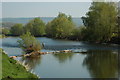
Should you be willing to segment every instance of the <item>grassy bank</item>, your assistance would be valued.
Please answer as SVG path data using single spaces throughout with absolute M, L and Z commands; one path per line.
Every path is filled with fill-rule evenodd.
M 25 69 L 25 67 L 20 64 L 15 60 L 8 57 L 7 54 L 4 53 L 3 50 L 0 49 L 0 50 L 2 53 L 2 78 L 5 80 L 9 78 L 9 79 L 12 78 L 24 78 L 28 79 L 29 78 L 29 80 L 30 80 L 30 78 L 39 78 L 37 76 L 29 72 Z
M 0 38 L 5 38 L 5 35 L 1 34 L 0 33 Z

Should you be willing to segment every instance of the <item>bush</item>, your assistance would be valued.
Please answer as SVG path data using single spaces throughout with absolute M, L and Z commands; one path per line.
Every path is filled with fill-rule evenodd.
M 32 36 L 30 32 L 27 32 L 27 33 L 21 36 L 20 35 L 21 40 L 18 40 L 19 45 L 23 50 L 25 53 L 29 53 L 39 51 L 41 50 L 41 46 L 39 41 L 37 40 L 36 39 L 34 36 Z

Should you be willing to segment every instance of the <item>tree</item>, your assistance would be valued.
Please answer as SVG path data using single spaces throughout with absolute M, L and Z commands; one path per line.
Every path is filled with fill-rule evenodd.
M 63 13 L 59 13 L 59 15 L 57 17 L 47 24 L 46 28 L 46 32 L 48 36 L 49 35 L 55 38 L 67 38 L 72 35 L 72 32 L 75 26 L 70 15 L 69 17 Z
M 85 31 L 86 31 L 86 27 L 84 26 L 79 26 L 81 27 L 77 27 L 73 30 L 73 34 L 74 35 L 70 36 L 76 40 L 83 40 Z
M 32 24 L 34 23 L 30 22 L 26 24 L 24 28 L 24 31 L 25 33 L 28 32 L 32 33 L 33 29 L 33 25 Z
M 41 50 L 41 46 L 39 41 L 37 40 L 36 39 L 34 36 L 32 36 L 30 32 L 27 32 L 27 33 L 20 36 L 21 40 L 18 40 L 19 45 L 23 50 L 25 53 L 29 53 L 39 51 Z
M 37 36 L 44 35 L 45 33 L 45 24 L 40 18 L 36 18 L 32 20 L 27 24 L 26 24 L 25 28 L 25 32 L 29 31 L 29 33 L 30 31 L 32 35 Z
M 85 35 L 86 39 L 86 40 L 96 42 L 105 42 L 110 41 L 111 38 L 113 34 L 114 31 L 115 33 L 116 27 L 117 13 L 116 4 L 112 2 L 93 2 L 90 8 L 90 10 L 91 11 L 87 12 L 86 17 L 82 17 L 84 25 L 86 26 L 86 34 L 85 32 L 86 36 Z
M 118 3 L 118 32 L 120 32 L 120 0 Z
M 118 3 L 118 14 L 120 17 L 120 0 Z
M 48 22 L 46 25 L 46 29 L 45 30 L 48 37 L 52 37 L 52 31 L 51 22 Z
M 16 25 L 12 26 L 10 31 L 12 35 L 14 35 L 18 36 L 23 34 L 23 25 L 21 24 L 14 24 Z
M 6 35 L 10 33 L 10 30 L 7 28 L 3 28 L 2 30 L 2 34 Z

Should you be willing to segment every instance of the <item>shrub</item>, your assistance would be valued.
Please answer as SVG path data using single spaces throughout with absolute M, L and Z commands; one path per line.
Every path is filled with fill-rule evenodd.
M 21 40 L 18 40 L 19 45 L 23 50 L 25 53 L 29 53 L 39 51 L 41 50 L 41 46 L 39 41 L 37 40 L 36 39 L 34 36 L 32 36 L 30 32 L 27 32 L 27 33 L 21 36 L 20 35 Z

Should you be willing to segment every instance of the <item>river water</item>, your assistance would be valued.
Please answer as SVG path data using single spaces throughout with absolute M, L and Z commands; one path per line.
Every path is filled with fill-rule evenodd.
M 26 58 L 18 57 L 16 60 L 20 61 L 22 64 L 26 65 L 29 71 L 34 73 L 41 77 L 42 78 L 117 78 L 118 76 L 118 49 L 120 49 L 120 48 L 118 45 L 112 44 L 95 44 L 83 42 L 75 41 L 64 40 L 54 39 L 43 37 L 38 37 L 40 38 L 36 38 L 42 43 L 44 43 L 45 47 L 46 48 L 41 50 L 44 51 L 48 51 L 48 52 L 52 51 L 69 49 L 73 51 L 73 53 L 65 53 L 49 54 L 41 55 L 40 57 L 36 58 Z M 1 41 L 2 39 L 2 46 L 1 46 L 9 56 L 15 56 L 23 54 L 21 49 L 18 46 L 17 40 L 19 40 L 19 38 L 17 37 L 6 37 L 8 38 L 0 39 Z M 78 53 L 82 51 L 87 51 L 87 53 Z

